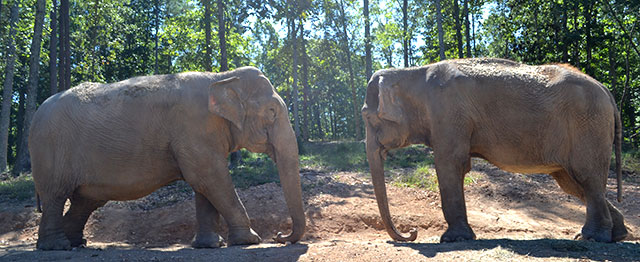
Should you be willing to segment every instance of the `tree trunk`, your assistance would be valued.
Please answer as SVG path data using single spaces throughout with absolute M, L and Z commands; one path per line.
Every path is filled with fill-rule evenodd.
M 2 106 L 0 109 L 0 172 L 4 172 L 7 168 L 7 161 L 8 137 L 10 121 L 10 115 L 12 103 L 13 91 L 13 84 L 15 64 L 16 47 L 15 43 L 16 29 L 16 25 L 18 18 L 18 14 L 19 8 L 18 1 L 15 1 L 10 11 L 10 31 L 9 31 L 6 56 L 5 77 L 3 85 L 3 93 Z
M 592 23 L 592 8 L 594 5 L 591 1 L 585 3 L 584 10 L 585 24 L 586 46 L 586 61 L 585 70 L 588 75 L 593 76 L 593 72 L 591 64 L 592 60 L 592 37 L 591 33 Z
M 57 47 L 58 43 L 57 32 L 57 11 L 56 13 L 57 5 L 57 0 L 52 0 L 52 9 L 50 13 L 50 31 L 49 60 L 49 66 L 50 88 L 50 95 L 54 95 L 57 91 L 58 87 L 57 84 Z
M 610 83 L 610 89 L 613 93 L 614 97 L 618 97 L 619 93 L 616 87 L 617 83 L 616 64 L 615 58 L 616 59 L 615 43 L 613 35 L 609 41 L 608 51 L 609 59 L 609 66 L 610 64 L 609 73 L 611 85 Z
M 95 50 L 96 46 L 98 32 L 97 31 L 100 25 L 99 18 L 102 14 L 99 14 L 99 10 L 100 0 L 94 0 L 93 3 L 91 14 L 90 39 L 90 46 L 91 50 Z M 99 52 L 90 52 L 90 59 L 89 63 L 90 63 L 91 80 L 96 82 L 96 71 L 95 67 L 99 60 Z
M 344 10 L 344 1 L 340 1 L 340 13 L 342 25 L 342 33 L 343 47 L 346 57 L 347 68 L 349 73 L 349 84 L 351 88 L 353 109 L 354 119 L 353 118 L 354 125 L 355 139 L 361 139 L 361 134 L 360 121 L 361 117 L 359 113 L 356 93 L 356 89 L 354 81 L 355 76 L 354 75 L 353 67 L 351 61 L 351 52 L 347 33 L 346 18 L 346 14 Z
M 440 60 L 446 60 L 445 52 L 444 39 L 444 33 L 442 25 L 442 15 L 441 11 L 440 0 L 435 0 L 436 10 L 436 18 L 438 33 L 439 48 L 439 52 Z
M 296 1 L 294 1 L 293 6 L 290 7 L 290 29 L 289 33 L 291 38 L 292 46 L 292 57 L 293 61 L 292 66 L 292 75 L 293 79 L 292 88 L 292 94 L 293 114 L 294 124 L 295 136 L 299 138 L 300 134 L 299 112 L 298 107 L 299 106 L 298 89 L 298 57 L 297 36 L 296 17 L 297 11 L 296 13 L 297 8 Z
M 324 131 L 323 131 L 320 111 L 320 107 L 317 102 L 314 98 L 314 104 L 313 102 L 314 114 L 312 118 L 313 120 L 314 118 L 316 123 L 313 129 L 314 130 L 316 131 L 316 137 L 321 140 L 324 140 Z
M 471 18 L 472 33 L 473 49 L 473 56 L 477 56 L 476 40 L 475 29 L 475 15 L 472 15 Z
M 369 0 L 364 0 L 364 5 L 363 10 L 365 26 L 365 73 L 366 81 L 368 81 L 372 74 L 372 56 L 371 51 L 372 47 L 371 42 L 370 28 L 369 5 Z
M 22 171 L 24 171 L 28 161 L 28 151 L 27 144 L 31 120 L 35 112 L 38 92 L 37 91 L 39 76 L 40 56 L 42 35 L 45 11 L 45 0 L 37 0 L 35 13 L 34 32 L 30 49 L 30 68 L 29 72 L 26 107 L 23 128 L 23 135 L 20 142 L 22 146 L 18 150 L 16 165 L 13 170 L 12 174 L 17 175 Z
M 464 57 L 463 53 L 462 42 L 461 30 L 460 19 L 460 12 L 458 2 L 458 0 L 453 0 L 454 8 L 453 12 L 454 10 L 455 31 L 455 35 L 457 43 L 457 47 L 458 55 L 459 59 Z
M 568 41 L 568 25 L 567 27 L 568 19 L 567 5 L 565 1 L 562 6 L 563 13 L 562 18 L 562 35 L 561 39 L 562 43 L 562 61 L 563 63 L 567 63 L 569 58 L 568 49 L 569 44 Z
M 305 142 L 309 141 L 310 137 L 309 126 L 309 120 L 310 112 L 309 99 L 311 90 L 308 81 L 308 58 L 306 50 L 306 42 L 304 36 L 303 20 L 304 19 L 300 18 L 300 39 L 301 45 L 302 67 L 302 80 L 304 92 L 303 95 L 303 133 L 302 135 Z
M 574 59 L 573 64 L 576 68 L 580 68 L 580 44 L 578 41 L 574 41 L 574 55 L 573 53 Z M 579 15 L 578 13 L 579 11 L 579 3 L 575 2 L 574 10 L 573 25 L 573 30 L 577 32 L 579 29 L 578 27 L 579 25 L 577 20 Z
M 409 59 L 408 28 L 408 0 L 403 0 L 403 5 L 402 9 L 403 15 L 403 23 L 402 40 L 403 46 L 404 64 L 404 68 L 409 67 Z
M 58 78 L 59 84 L 58 86 L 59 90 L 66 90 L 70 88 L 70 40 L 69 25 L 70 21 L 69 12 L 69 0 L 61 0 L 60 4 L 59 29 L 60 40 L 59 65 Z
M 218 32 L 220 51 L 220 72 L 228 71 L 229 70 L 227 58 L 227 53 L 225 36 L 226 30 L 224 15 L 224 0 L 217 0 L 218 14 Z
M 159 70 L 158 66 L 159 66 L 158 56 L 158 52 L 159 44 L 158 46 L 159 32 L 159 0 L 155 0 L 155 5 L 154 9 L 155 17 L 155 30 L 154 34 L 155 40 L 155 44 L 154 53 L 155 57 L 154 62 L 155 62 L 154 69 L 154 74 L 159 74 Z
M 469 13 L 469 9 L 468 4 L 469 0 L 463 0 L 464 2 L 463 10 L 464 20 L 465 34 L 466 42 L 465 40 L 466 46 L 466 55 L 467 57 L 471 57 L 471 49 L 470 32 Z
M 211 72 L 212 70 L 212 59 L 211 36 L 211 0 L 202 0 L 205 9 L 204 14 L 204 18 L 205 40 L 205 48 L 204 67 L 206 71 Z

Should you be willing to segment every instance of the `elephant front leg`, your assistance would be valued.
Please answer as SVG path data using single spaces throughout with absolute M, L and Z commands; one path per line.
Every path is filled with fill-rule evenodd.
M 250 226 L 250 221 L 246 211 L 236 192 L 227 168 L 226 158 L 222 157 L 210 157 L 197 161 L 189 161 L 181 168 L 186 181 L 190 184 L 195 191 L 203 195 L 224 218 L 227 223 L 229 231 L 227 242 L 228 245 L 233 245 L 256 244 L 261 242 L 261 239 Z M 195 165 L 196 163 L 200 164 L 207 163 L 205 167 Z
M 465 148 L 457 148 L 459 149 L 449 147 L 453 151 L 443 152 L 434 151 L 436 169 L 441 197 L 442 208 L 448 227 L 446 231 L 441 237 L 440 242 L 452 242 L 468 240 L 472 240 L 477 238 L 468 223 L 464 196 L 463 183 L 465 174 L 470 170 L 470 158 L 467 150 L 459 150 Z
M 192 243 L 192 247 L 197 248 L 217 248 L 223 245 L 223 239 L 215 230 L 219 228 L 220 215 L 216 208 L 211 204 L 205 196 L 197 192 L 195 194 L 196 216 L 198 225 L 198 229 Z

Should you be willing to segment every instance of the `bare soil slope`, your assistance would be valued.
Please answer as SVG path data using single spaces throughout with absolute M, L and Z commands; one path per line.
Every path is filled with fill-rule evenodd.
M 290 225 L 281 188 L 274 182 L 238 191 L 251 217 L 253 227 L 264 238 L 261 245 L 228 247 L 217 249 L 193 249 L 188 246 L 195 231 L 195 212 L 192 192 L 182 183 L 174 184 L 140 200 L 124 202 L 110 202 L 91 216 L 85 231 L 89 247 L 68 251 L 34 251 L 40 214 L 34 213 L 32 202 L 0 204 L 0 261 L 53 261 L 57 260 L 92 261 L 351 261 L 423 261 L 427 260 L 484 261 L 577 261 L 601 260 L 620 261 L 640 261 L 640 176 L 629 174 L 624 186 L 625 201 L 621 203 L 615 202 L 615 181 L 610 177 L 608 197 L 625 215 L 626 223 L 633 235 L 624 242 L 612 244 L 572 241 L 573 237 L 581 228 L 585 215 L 584 205 L 561 190 L 549 175 L 524 175 L 507 173 L 482 162 L 474 164 L 472 174 L 476 182 L 464 188 L 470 223 L 479 240 L 447 244 L 436 243 L 446 227 L 440 207 L 439 193 L 423 189 L 389 186 L 388 190 L 392 213 L 396 226 L 403 231 L 416 226 L 419 231 L 418 239 L 411 243 L 393 242 L 383 229 L 369 177 L 361 173 L 322 173 L 306 170 L 301 172 L 308 225 L 307 233 L 300 243 L 291 245 L 276 244 L 272 239 L 278 231 L 287 232 Z

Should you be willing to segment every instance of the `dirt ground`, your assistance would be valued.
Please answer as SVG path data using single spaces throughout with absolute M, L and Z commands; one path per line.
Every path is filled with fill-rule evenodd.
M 585 218 L 585 207 L 580 201 L 563 193 L 549 175 L 523 175 L 504 172 L 486 163 L 476 162 L 471 175 L 476 182 L 465 187 L 465 192 L 469 221 L 479 240 L 439 245 L 438 240 L 446 227 L 440 206 L 439 193 L 421 189 L 389 186 L 388 190 L 393 218 L 397 227 L 404 231 L 412 227 L 418 228 L 418 238 L 414 243 L 393 242 L 383 229 L 370 180 L 366 174 L 345 172 L 321 173 L 303 169 L 301 173 L 308 228 L 303 240 L 296 244 L 277 244 L 272 239 L 278 231 L 288 232 L 290 225 L 281 188 L 276 184 L 270 183 L 238 191 L 251 218 L 253 227 L 264 240 L 261 245 L 224 247 L 217 249 L 194 249 L 189 246 L 195 230 L 195 213 L 193 195 L 183 183 L 174 184 L 140 200 L 123 202 L 111 202 L 92 214 L 85 230 L 88 246 L 70 251 L 36 251 L 37 227 L 40 215 L 34 211 L 33 202 L 0 203 L 0 261 L 7 261 L 229 261 L 577 261 L 640 261 L 640 176 L 630 173 L 624 184 L 624 202 L 615 202 L 615 178 L 609 178 L 608 199 L 622 211 L 632 235 L 625 242 L 608 244 L 572 240 L 575 233 L 580 230 Z

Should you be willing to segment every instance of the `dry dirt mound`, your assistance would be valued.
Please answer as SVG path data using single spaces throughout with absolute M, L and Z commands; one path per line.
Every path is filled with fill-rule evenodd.
M 264 238 L 263 244 L 245 247 L 230 247 L 213 250 L 196 250 L 188 247 L 195 230 L 195 211 L 192 193 L 182 184 L 175 184 L 141 200 L 124 202 L 111 202 L 92 214 L 85 231 L 89 247 L 72 251 L 45 252 L 33 251 L 37 233 L 38 214 L 32 212 L 33 207 L 3 204 L 0 210 L 0 260 L 67 260 L 190 261 L 221 260 L 226 261 L 343 261 L 347 260 L 366 261 L 449 260 L 472 261 L 501 260 L 562 260 L 573 259 L 627 261 L 640 261 L 640 245 L 634 237 L 623 243 L 609 244 L 569 241 L 581 228 L 585 215 L 585 208 L 580 202 L 562 192 L 552 178 L 546 175 L 523 175 L 506 173 L 486 164 L 476 163 L 471 174 L 477 181 L 465 188 L 466 200 L 470 224 L 480 240 L 476 241 L 448 244 L 436 244 L 446 227 L 437 192 L 413 188 L 388 187 L 392 215 L 397 227 L 404 231 L 414 227 L 419 229 L 419 237 L 415 243 L 402 243 L 390 241 L 381 223 L 370 179 L 365 174 L 351 173 L 326 173 L 304 172 L 302 178 L 308 228 L 301 243 L 287 246 L 274 243 L 271 239 L 279 231 L 289 232 L 290 222 L 281 188 L 273 183 L 240 190 L 239 194 L 247 209 L 254 229 Z M 624 188 L 626 200 L 622 203 L 614 202 L 615 186 L 611 178 L 608 197 L 624 214 L 628 226 L 635 235 L 640 234 L 640 183 L 627 183 Z

